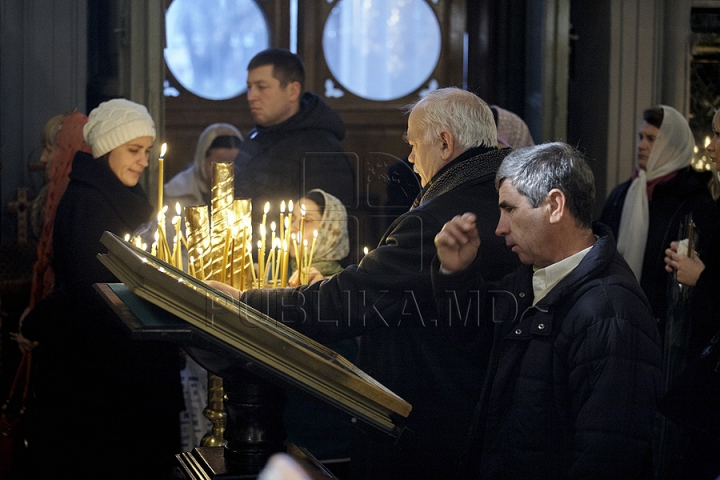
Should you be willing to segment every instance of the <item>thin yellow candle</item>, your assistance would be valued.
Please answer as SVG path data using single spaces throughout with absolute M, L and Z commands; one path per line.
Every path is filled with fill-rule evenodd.
M 258 255 L 258 277 L 257 279 L 259 288 L 263 288 L 265 280 L 263 276 L 262 262 L 260 260 L 261 257 L 264 256 L 264 250 L 262 246 L 262 241 L 258 239 L 258 249 L 261 250 L 262 248 L 262 255 Z
M 281 259 L 280 244 L 280 240 L 278 237 L 275 241 L 273 248 L 277 253 L 274 260 L 273 269 L 273 273 L 272 277 L 274 286 L 278 286 L 278 280 L 280 272 Z
M 278 236 L 281 241 L 284 237 L 284 230 L 285 212 L 286 204 L 284 200 L 281 202 L 280 209 L 279 231 Z
M 271 227 L 270 225 L 271 231 L 271 240 L 270 245 L 271 243 L 271 248 L 274 248 L 275 241 L 276 235 L 276 224 L 275 222 L 271 222 Z
M 297 239 L 297 236 L 294 232 L 291 236 L 291 237 L 293 244 L 297 266 L 299 271 L 301 265 L 302 259 L 300 258 Z
M 306 242 L 304 242 L 305 238 L 304 226 L 305 222 L 306 208 L 304 204 L 301 204 L 301 216 L 298 234 L 298 242 L 300 249 L 299 254 L 296 258 L 300 265 L 305 265 L 305 246 Z M 302 272 L 302 269 L 298 270 Z
M 301 257 L 303 257 L 302 268 L 299 270 L 300 274 L 300 284 L 307 284 L 308 280 L 309 266 L 307 262 L 307 246 L 308 244 L 307 239 L 303 239 L 302 244 L 302 248 Z
M 265 227 L 264 223 L 260 225 L 260 234 L 261 238 L 258 242 L 258 252 L 259 250 L 258 259 L 258 276 L 263 284 L 265 280 L 264 274 L 265 270 L 265 266 L 264 262 L 265 260 L 266 238 L 266 234 Z
M 163 207 L 163 196 L 164 174 L 164 156 L 166 152 L 167 148 L 167 144 L 163 143 L 161 147 L 161 151 L 158 160 L 158 203 L 157 205 L 158 211 L 161 211 Z
M 243 223 L 242 238 L 240 258 L 241 264 L 240 288 L 241 292 L 245 290 L 245 271 L 247 236 L 246 238 L 247 227 Z
M 196 273 L 194 265 L 194 258 L 193 256 L 189 256 L 189 263 L 188 261 L 189 272 L 193 277 L 197 278 L 196 275 Z
M 314 229 L 313 234 L 313 239 L 312 241 L 310 253 L 308 261 L 308 267 L 309 269 L 312 265 L 312 264 L 314 253 L 315 248 L 318 235 L 318 231 Z
M 289 231 L 292 224 L 293 206 L 293 202 L 291 199 L 288 203 L 288 213 L 286 227 L 286 231 Z
M 274 278 L 273 278 L 275 259 L 275 248 L 271 246 L 270 252 L 268 256 L 268 262 L 267 264 L 269 269 L 270 275 L 270 285 L 274 287 Z
M 283 259 L 281 267 L 281 286 L 286 288 L 287 284 L 287 277 L 288 269 L 289 253 L 288 242 L 285 238 L 282 243 L 283 253 Z
M 254 266 L 252 263 L 252 256 L 251 252 L 252 248 L 252 245 L 250 241 L 248 241 L 248 245 L 250 245 L 250 248 L 246 249 L 248 250 L 247 255 L 251 256 L 250 257 L 250 269 L 253 283 L 255 283 L 258 281 L 256 275 Z
M 180 269 L 180 265 L 178 263 L 177 259 L 178 245 L 180 244 L 180 240 L 177 235 L 178 234 L 175 234 L 175 238 L 173 238 L 173 250 L 172 257 L 170 257 L 170 265 Z

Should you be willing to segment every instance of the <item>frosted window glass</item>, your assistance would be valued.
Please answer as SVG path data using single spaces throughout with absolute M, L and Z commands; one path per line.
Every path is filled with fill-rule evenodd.
M 333 8 L 326 22 L 323 34 L 323 51 L 330 70 L 339 83 L 350 92 L 366 99 L 384 101 L 402 97 L 413 92 L 425 84 L 434 70 L 439 59 L 441 47 L 441 33 L 437 18 L 426 0 L 339 0 Z
M 166 13 L 166 38 L 165 59 L 169 69 L 182 86 L 199 97 L 214 100 L 222 100 L 235 97 L 246 91 L 247 64 L 255 54 L 269 47 L 269 29 L 264 15 L 254 0 L 173 0 Z

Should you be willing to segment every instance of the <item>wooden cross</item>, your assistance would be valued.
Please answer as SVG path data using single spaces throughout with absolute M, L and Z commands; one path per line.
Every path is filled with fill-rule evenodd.
M 7 208 L 10 213 L 16 213 L 18 218 L 18 226 L 17 241 L 20 245 L 28 242 L 28 223 L 29 211 L 33 202 L 28 201 L 28 187 L 22 187 L 18 189 L 17 196 L 17 200 L 15 201 L 8 202 Z

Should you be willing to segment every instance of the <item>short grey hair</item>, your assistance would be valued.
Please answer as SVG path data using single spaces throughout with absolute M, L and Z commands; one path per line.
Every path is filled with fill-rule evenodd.
M 595 185 L 593 172 L 581 153 L 568 144 L 561 142 L 553 142 L 519 149 L 506 156 L 496 174 L 495 185 L 498 190 L 504 180 L 509 180 L 520 194 L 526 197 L 533 208 L 537 208 L 552 189 L 558 189 L 565 194 L 568 209 L 582 227 L 591 228 L 593 219 L 593 209 L 595 198 Z
M 497 147 L 497 130 L 492 112 L 486 102 L 473 93 L 454 87 L 449 87 L 431 91 L 418 101 L 406 107 L 406 112 L 411 112 L 420 108 L 423 114 L 418 125 L 424 132 L 424 142 L 429 143 L 438 137 L 442 130 L 447 130 L 452 134 L 459 147 L 464 150 L 477 146 Z

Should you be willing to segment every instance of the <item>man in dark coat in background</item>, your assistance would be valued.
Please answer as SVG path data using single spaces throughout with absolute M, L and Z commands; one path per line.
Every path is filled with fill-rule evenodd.
M 422 189 L 411 210 L 395 220 L 385 233 L 377 248 L 365 255 L 359 265 L 352 265 L 328 279 L 294 289 L 249 290 L 240 297 L 241 301 L 324 343 L 361 334 L 358 367 L 411 404 L 412 410 L 405 423 L 406 430 L 395 445 L 391 437 L 373 432 L 371 428 L 358 429 L 351 460 L 352 478 L 375 479 L 386 478 L 447 479 L 458 458 L 479 392 L 489 350 L 486 337 L 470 335 L 457 339 L 455 334 L 438 322 L 430 278 L 430 265 L 435 253 L 433 239 L 445 222 L 464 211 L 476 212 L 482 234 L 492 238 L 486 243 L 490 252 L 480 266 L 488 277 L 498 279 L 511 271 L 519 264 L 516 258 L 492 232 L 498 219 L 497 196 L 493 183 L 495 171 L 509 149 L 497 150 L 497 134 L 490 108 L 474 94 L 455 88 L 432 91 L 416 103 L 410 113 L 406 138 L 412 149 L 409 158 L 421 180 Z M 239 294 L 218 283 L 214 286 L 231 294 Z M 479 332 L 477 326 L 468 326 L 468 330 Z
M 345 135 L 345 128 L 340 116 L 312 92 L 304 92 L 305 71 L 301 59 L 290 51 L 271 47 L 257 54 L 248 64 L 247 99 L 256 126 L 248 132 L 235 161 L 235 197 L 252 198 L 254 229 L 259 225 L 266 201 L 277 213 L 281 201 L 296 200 L 312 189 L 319 188 L 337 197 L 349 208 L 355 207 L 356 197 L 354 170 L 340 143 Z
M 549 479 L 582 478 L 610 479 L 651 478 L 653 425 L 661 388 L 661 344 L 649 304 L 626 261 L 618 253 L 610 229 L 599 223 L 592 225 L 594 178 L 589 166 L 571 146 L 558 142 L 520 149 L 507 156 L 499 168 L 495 183 L 499 193 L 500 219 L 496 231 L 525 264 L 499 282 L 488 282 L 480 263 L 487 254 L 484 244 L 493 238 L 478 233 L 475 214 L 468 213 L 449 221 L 435 239 L 438 257 L 433 268 L 434 290 L 444 325 L 454 327 L 458 311 L 486 312 L 478 314 L 494 337 L 489 366 L 473 423 L 461 473 L 451 478 L 497 478 Z M 482 237 L 482 256 L 478 253 Z

